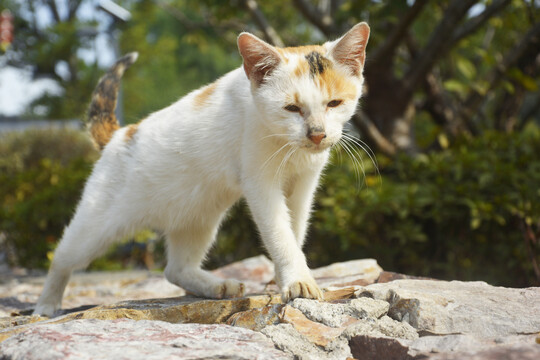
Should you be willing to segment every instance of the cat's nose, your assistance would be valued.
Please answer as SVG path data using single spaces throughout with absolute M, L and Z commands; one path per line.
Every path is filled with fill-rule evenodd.
M 308 132 L 308 136 L 307 136 L 314 144 L 319 145 L 324 138 L 326 138 L 326 135 L 324 131 L 317 131 L 309 133 Z

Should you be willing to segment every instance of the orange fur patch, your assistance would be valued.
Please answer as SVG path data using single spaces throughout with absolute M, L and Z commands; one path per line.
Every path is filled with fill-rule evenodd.
M 320 74 L 315 78 L 315 82 L 319 88 L 327 93 L 329 99 L 335 99 L 350 100 L 355 99 L 357 92 L 356 85 L 345 76 L 334 69 L 328 69 Z
M 309 72 L 309 66 L 307 62 L 305 61 L 300 61 L 295 69 L 293 73 L 297 78 L 301 77 Z
M 105 146 L 110 140 L 113 134 L 119 127 L 114 116 L 114 115 L 106 118 L 102 118 L 97 121 L 91 121 L 90 131 L 92 138 L 100 150 L 104 148 Z
M 125 141 L 128 142 L 132 140 L 134 136 L 138 129 L 138 125 L 140 124 L 130 124 L 129 126 L 128 124 L 127 130 L 125 134 Z
M 215 82 L 202 88 L 200 92 L 195 96 L 194 101 L 194 105 L 197 107 L 201 107 L 205 105 L 210 97 L 215 91 L 217 87 L 217 82 Z
M 315 63 L 321 62 L 323 66 L 322 72 L 316 71 L 311 72 L 309 60 L 305 56 L 315 52 L 321 54 L 325 54 L 326 50 L 323 46 L 315 45 L 281 48 L 277 49 L 280 54 L 285 57 L 291 54 L 298 55 L 305 55 L 300 58 L 296 67 L 293 71 L 294 77 L 300 77 L 310 73 L 314 75 L 313 81 L 320 89 L 325 92 L 329 99 L 339 99 L 348 100 L 355 99 L 357 93 L 357 89 L 353 82 L 349 80 L 347 75 L 343 73 L 330 64 L 326 64 L 326 58 L 316 59 Z M 297 104 L 299 95 L 294 93 L 293 103 Z

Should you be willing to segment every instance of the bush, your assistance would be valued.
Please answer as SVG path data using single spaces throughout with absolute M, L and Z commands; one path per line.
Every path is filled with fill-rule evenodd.
M 4 246 L 15 252 L 10 261 L 16 265 L 33 268 L 42 268 L 48 265 L 48 252 L 54 248 L 64 228 L 68 223 L 82 191 L 84 183 L 91 170 L 92 164 L 98 156 L 86 134 L 72 130 L 33 130 L 22 133 L 3 134 L 0 140 L 0 232 L 4 237 Z
M 325 183 L 319 194 L 307 253 L 316 265 L 333 261 L 367 257 L 376 258 L 384 269 L 406 273 L 447 279 L 484 280 L 494 284 L 513 286 L 527 286 L 538 283 L 533 271 L 531 259 L 540 262 L 540 244 L 529 244 L 529 251 L 522 230 L 537 228 L 540 220 L 540 135 L 535 132 L 509 135 L 491 133 L 479 138 L 459 141 L 452 149 L 413 158 L 402 156 L 381 168 L 383 183 L 356 192 L 351 166 L 340 169 L 333 167 L 328 171 Z M 373 175 L 367 175 L 368 183 L 377 182 Z

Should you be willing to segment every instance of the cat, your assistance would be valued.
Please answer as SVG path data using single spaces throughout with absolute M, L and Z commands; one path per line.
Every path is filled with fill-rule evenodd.
M 167 240 L 167 263 L 164 273 L 169 281 L 198 296 L 218 299 L 244 296 L 244 284 L 232 279 L 223 280 L 202 269 L 201 265 L 227 210 L 243 196 L 246 200 L 265 246 L 275 265 L 275 278 L 285 302 L 298 297 L 322 300 L 323 296 L 308 267 L 302 250 L 315 190 L 331 149 L 341 138 L 344 126 L 355 112 L 362 91 L 365 51 L 370 31 L 367 23 L 359 23 L 337 40 L 318 45 L 286 48 L 273 47 L 250 33 L 241 33 L 238 38 L 238 46 L 244 65 L 228 73 L 213 83 L 190 93 L 172 105 L 152 114 L 139 123 L 120 128 L 114 114 L 118 85 L 124 70 L 136 60 L 136 53 L 129 54 L 119 60 L 99 82 L 88 111 L 90 134 L 102 153 L 86 183 L 80 203 L 57 248 L 41 295 L 33 313 L 51 316 L 61 307 L 62 296 L 72 271 L 86 267 L 91 261 L 105 252 L 111 243 L 142 228 L 154 228 L 163 232 Z

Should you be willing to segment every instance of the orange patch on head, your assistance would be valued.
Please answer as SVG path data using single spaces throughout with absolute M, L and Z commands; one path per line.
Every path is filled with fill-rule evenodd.
M 128 125 L 127 130 L 125 134 L 125 141 L 127 142 L 131 141 L 138 129 L 138 124 L 130 124 L 132 125 Z
M 297 65 L 297 66 L 293 72 L 294 76 L 298 78 L 301 77 L 309 72 L 309 66 L 307 62 L 305 61 L 300 61 Z
M 287 64 L 291 55 L 295 55 L 296 56 L 301 55 L 305 55 L 309 53 L 314 51 L 322 53 L 325 53 L 326 51 L 324 47 L 319 45 L 309 45 L 307 46 L 292 47 L 280 48 L 275 48 L 280 55 L 283 61 Z M 294 75 L 299 78 L 309 67 L 301 61 L 298 65 L 294 71 Z
M 354 83 L 348 79 L 345 75 L 341 74 L 334 69 L 328 69 L 322 73 L 317 75 L 314 80 L 318 87 L 326 92 L 328 97 L 332 99 L 336 99 L 351 100 L 355 99 L 358 91 Z
M 194 105 L 197 107 L 201 107 L 205 105 L 212 94 L 213 94 L 217 87 L 217 82 L 215 82 L 209 85 L 208 85 L 201 89 L 199 93 L 195 96 L 194 101 Z

